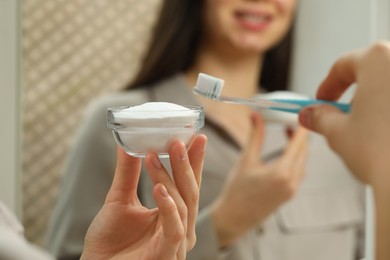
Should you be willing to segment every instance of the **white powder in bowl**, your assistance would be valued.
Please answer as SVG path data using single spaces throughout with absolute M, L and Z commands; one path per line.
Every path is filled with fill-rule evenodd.
M 167 154 L 169 146 L 171 140 L 176 139 L 183 141 L 187 146 L 191 142 L 193 135 L 197 133 L 199 129 L 204 123 L 199 120 L 204 120 L 202 109 L 192 109 L 172 103 L 164 102 L 149 102 L 138 106 L 128 107 L 120 110 L 116 110 L 113 114 L 115 123 L 121 126 L 117 129 L 113 129 L 116 141 L 126 148 L 129 153 L 133 155 L 143 157 L 148 151 L 153 151 L 162 154 Z
M 191 124 L 195 122 L 198 116 L 196 112 L 186 107 L 178 105 L 173 103 L 163 102 L 149 102 L 138 106 L 129 107 L 122 110 L 116 112 L 114 116 L 117 123 L 127 124 L 130 123 L 134 126 L 150 126 L 157 125 L 161 123 L 168 124 Z
M 129 107 L 120 111 L 117 115 L 129 116 L 132 118 L 140 118 L 144 119 L 153 118 L 159 118 L 169 116 L 169 111 L 183 111 L 184 114 L 186 111 L 190 111 L 190 109 L 173 103 L 163 102 L 148 102 L 141 105 Z M 130 113 L 132 112 L 141 112 L 140 114 L 135 113 L 135 114 Z M 154 112 L 152 113 L 149 112 Z

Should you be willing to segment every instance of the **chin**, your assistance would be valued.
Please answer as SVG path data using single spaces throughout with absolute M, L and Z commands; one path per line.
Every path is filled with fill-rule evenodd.
M 246 53 L 259 54 L 266 52 L 267 50 L 263 48 L 256 46 L 246 45 L 244 46 L 240 46 L 240 48 L 239 48 L 242 52 Z
M 278 35 L 262 34 L 264 35 L 242 34 L 238 34 L 231 38 L 233 43 L 237 49 L 248 52 L 255 52 L 260 53 L 265 52 L 272 48 L 273 47 L 279 42 L 281 37 L 278 37 Z
M 272 47 L 271 44 L 266 44 L 261 42 L 261 40 L 250 40 L 243 38 L 241 38 L 236 41 L 236 48 L 244 52 L 259 53 L 259 54 L 267 51 Z

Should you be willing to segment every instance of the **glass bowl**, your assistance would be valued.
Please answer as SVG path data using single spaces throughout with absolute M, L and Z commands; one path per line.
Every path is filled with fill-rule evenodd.
M 200 128 L 204 127 L 204 112 L 202 107 L 196 106 L 183 106 L 182 110 L 165 109 L 157 111 L 143 110 L 131 111 L 129 106 L 113 107 L 107 109 L 107 125 L 112 130 L 115 140 L 121 147 L 125 151 L 129 154 L 136 157 L 145 157 L 148 152 L 156 152 L 160 158 L 169 157 L 168 151 L 170 143 L 174 140 L 180 140 L 185 144 L 188 150 L 192 143 L 194 135 L 198 133 Z

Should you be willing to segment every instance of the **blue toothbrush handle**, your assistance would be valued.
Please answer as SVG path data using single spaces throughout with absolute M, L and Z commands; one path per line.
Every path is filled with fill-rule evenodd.
M 283 103 L 294 104 L 300 106 L 299 108 L 288 108 L 274 107 L 270 107 L 270 109 L 275 110 L 287 112 L 294 113 L 298 114 L 304 107 L 312 105 L 325 104 L 334 106 L 340 110 L 345 113 L 348 113 L 350 110 L 350 104 L 330 101 L 320 100 L 310 99 L 306 100 L 300 99 L 270 99 L 270 101 L 278 102 L 279 103 Z

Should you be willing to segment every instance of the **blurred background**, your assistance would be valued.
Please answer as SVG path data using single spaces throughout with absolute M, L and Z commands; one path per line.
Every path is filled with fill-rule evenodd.
M 49 217 L 56 198 L 63 162 L 74 134 L 78 127 L 85 108 L 90 100 L 100 95 L 120 89 L 132 78 L 137 69 L 143 50 L 147 45 L 148 36 L 159 7 L 160 0 L 121 0 L 117 1 L 105 0 L 36 0 L 20 1 L 17 7 L 15 0 L 10 0 L 18 10 L 18 17 L 16 27 L 20 28 L 20 32 L 17 36 L 20 53 L 17 58 L 20 66 L 18 83 L 20 87 L 18 93 L 20 139 L 18 143 L 18 167 L 20 171 L 17 186 L 19 211 L 25 230 L 26 237 L 41 246 Z M 12 88 L 8 84 L 0 87 Z
M 25 226 L 27 238 L 35 244 L 42 245 L 44 233 L 57 195 L 63 161 L 88 103 L 97 96 L 119 90 L 129 82 L 137 70 L 162 0 L 25 0 L 0 0 L 0 107 L 2 123 L 0 127 L 0 199 L 15 211 Z M 314 95 L 316 87 L 335 59 L 344 52 L 367 44 L 377 39 L 390 39 L 390 0 L 357 1 L 353 0 L 322 1 L 318 0 L 299 0 L 293 67 L 292 86 L 294 90 L 305 94 Z
M 22 84 L 22 118 L 21 165 L 22 169 L 21 184 L 23 193 L 21 199 L 23 218 L 27 237 L 37 243 L 41 242 L 56 194 L 63 160 L 73 135 L 79 124 L 85 107 L 91 99 L 99 95 L 124 87 L 136 70 L 160 1 L 156 0 L 145 0 L 141 1 L 129 0 L 112 1 L 108 0 L 36 0 L 32 1 L 24 1 L 21 7 L 22 23 L 22 33 L 21 38 L 23 79 Z

